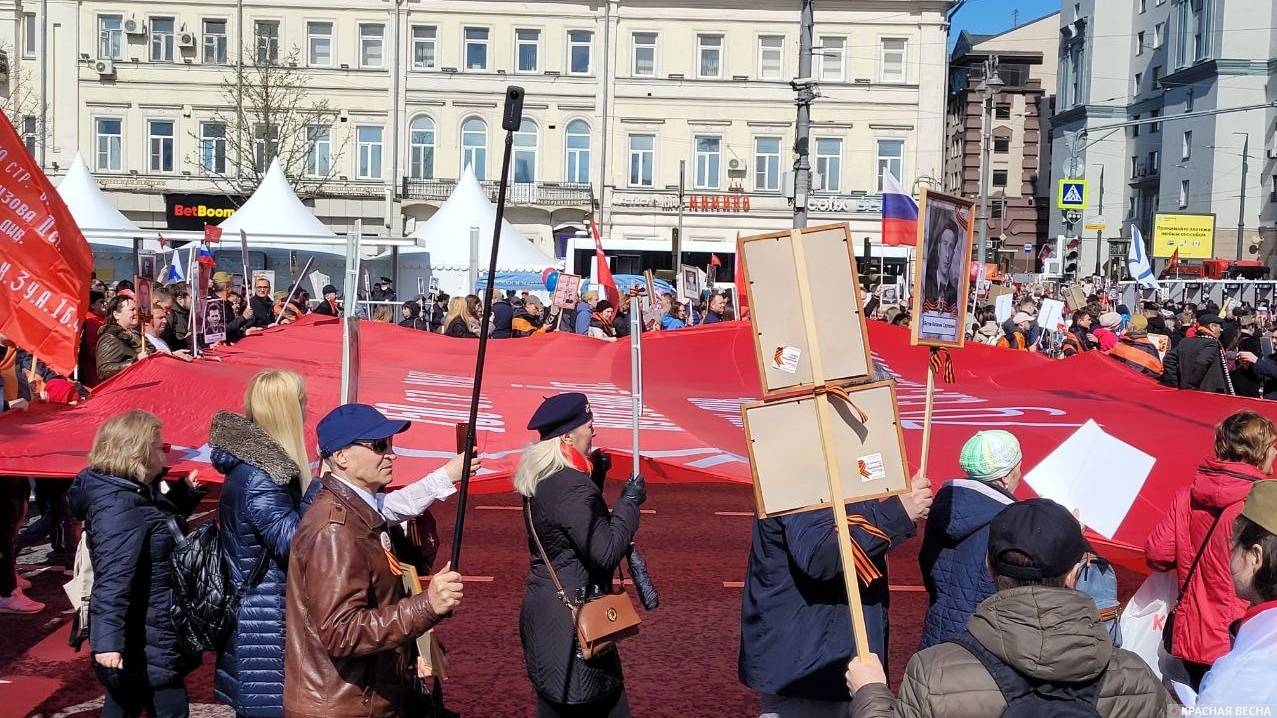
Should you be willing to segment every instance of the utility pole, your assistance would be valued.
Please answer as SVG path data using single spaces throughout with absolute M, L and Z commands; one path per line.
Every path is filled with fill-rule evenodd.
M 805 228 L 807 224 L 807 202 L 811 184 L 810 144 L 811 106 L 815 96 L 813 69 L 814 0 L 802 0 L 799 40 L 799 77 L 790 85 L 796 93 L 797 114 L 795 147 L 796 157 L 794 168 L 794 228 Z
M 37 135 L 39 139 L 38 144 L 39 165 L 42 170 L 47 167 L 47 145 L 52 138 L 48 124 L 48 66 L 52 56 L 49 51 L 48 4 L 47 0 L 41 0 L 40 11 L 40 37 L 38 48 L 41 56 L 39 67 L 39 125 Z M 18 107 L 15 102 L 14 109 Z M 19 116 L 18 121 L 22 122 Z
M 1241 182 L 1239 196 L 1239 210 L 1237 229 L 1237 248 L 1238 260 L 1244 259 L 1244 235 L 1247 181 L 1248 169 L 1248 154 L 1249 132 L 1236 132 L 1233 134 L 1243 134 L 1244 138 L 1241 167 Z
M 997 55 L 992 55 L 985 61 L 984 78 L 979 87 L 983 94 L 983 119 L 980 202 L 979 240 L 977 261 L 981 267 L 988 261 L 988 246 L 989 200 L 991 167 L 992 133 L 994 96 L 1004 84 L 997 75 L 998 59 Z
M 672 246 L 672 252 L 673 270 L 676 281 L 681 270 L 682 260 L 683 223 L 685 200 L 685 182 L 686 160 L 679 160 L 678 211 L 676 234 Z
M 1105 165 L 1101 164 L 1098 186 L 1098 215 L 1103 218 L 1104 210 L 1104 177 Z M 1097 230 L 1096 242 L 1097 240 L 1096 255 L 1096 268 L 1095 273 L 1098 277 L 1102 275 L 1101 253 L 1103 246 L 1103 230 Z

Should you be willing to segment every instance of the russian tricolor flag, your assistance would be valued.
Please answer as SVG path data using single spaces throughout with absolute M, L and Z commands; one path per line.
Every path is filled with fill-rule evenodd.
M 201 265 L 214 266 L 215 262 L 213 255 L 205 245 L 201 243 L 198 247 L 196 255 L 197 262 Z
M 912 197 L 904 191 L 899 182 L 890 172 L 883 172 L 884 187 L 882 201 L 882 241 L 885 246 L 915 246 L 917 241 L 918 208 Z

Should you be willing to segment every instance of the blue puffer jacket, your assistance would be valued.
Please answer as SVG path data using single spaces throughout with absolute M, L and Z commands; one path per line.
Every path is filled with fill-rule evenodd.
M 232 584 L 237 588 L 245 582 L 262 551 L 271 551 L 266 572 L 257 584 L 247 588 L 238 609 L 236 626 L 219 655 L 214 689 L 217 699 L 234 708 L 239 715 L 267 718 L 283 716 L 284 647 L 286 570 L 291 542 L 300 517 L 309 502 L 302 499 L 297 467 L 284 450 L 260 428 L 240 415 L 222 411 L 214 417 L 209 441 L 214 466 L 226 476 L 220 499 L 219 520 L 224 562 Z
M 206 491 L 190 489 L 186 482 L 167 482 L 168 492 L 160 493 L 158 481 L 147 486 L 128 478 L 118 477 L 85 469 L 77 476 L 66 496 L 74 518 L 85 522 L 90 558 L 95 571 L 90 601 L 90 642 L 93 653 L 121 653 L 126 674 L 151 686 L 163 686 L 181 678 L 199 665 L 199 657 L 185 654 L 179 647 L 170 614 L 173 576 L 170 558 L 176 539 L 168 524 L 170 518 L 186 517 Z
M 1013 498 L 998 486 L 968 479 L 957 479 L 943 486 L 937 493 L 927 521 L 919 559 L 921 571 L 930 602 L 924 621 L 922 648 L 932 646 L 966 630 L 967 621 L 980 603 L 997 591 L 987 568 L 989 524 Z

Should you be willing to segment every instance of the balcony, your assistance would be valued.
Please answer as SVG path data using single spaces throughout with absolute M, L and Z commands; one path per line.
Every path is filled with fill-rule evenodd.
M 517 206 L 565 207 L 587 209 L 594 209 L 594 198 L 591 185 L 586 183 L 512 182 L 509 186 L 507 204 Z M 431 202 L 443 202 L 450 196 L 457 183 L 456 179 L 427 179 L 406 177 L 402 180 L 401 197 L 406 200 L 417 200 Z M 499 189 L 499 181 L 485 181 L 480 184 L 491 202 L 496 202 Z

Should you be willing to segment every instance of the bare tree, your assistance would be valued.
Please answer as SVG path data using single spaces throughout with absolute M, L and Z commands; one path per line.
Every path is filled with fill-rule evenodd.
M 22 62 L 13 48 L 5 43 L 0 43 L 0 70 L 8 78 L 0 86 L 0 110 L 4 113 L 16 130 L 31 154 L 38 157 L 40 148 L 52 140 L 45 123 L 37 85 L 33 78 L 30 63 Z
M 218 86 L 225 107 L 214 114 L 212 122 L 222 127 L 225 138 L 224 160 L 206 162 L 204 140 L 200 132 L 191 132 L 198 152 L 192 161 L 229 194 L 249 194 L 259 185 L 273 158 L 278 158 L 284 173 L 300 197 L 316 196 L 336 174 L 348 140 L 345 136 L 338 140 L 334 126 L 339 114 L 327 98 L 318 96 L 310 90 L 305 69 L 299 66 L 300 50 L 294 46 L 286 57 L 280 58 L 274 44 L 259 36 L 242 54 L 244 60 L 227 71 Z

